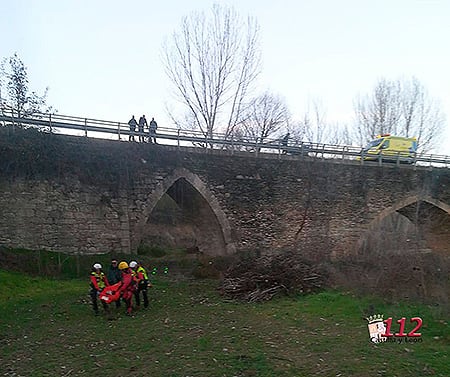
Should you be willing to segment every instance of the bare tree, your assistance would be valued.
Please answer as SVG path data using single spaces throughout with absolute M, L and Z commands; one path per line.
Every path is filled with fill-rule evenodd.
M 292 123 L 289 128 L 289 132 L 293 135 L 295 139 L 316 143 L 341 144 L 350 144 L 351 142 L 347 128 L 342 126 L 336 122 L 331 123 L 327 120 L 326 111 L 321 101 L 316 99 L 308 102 L 307 108 L 300 120 Z
M 0 69 L 0 104 L 2 108 L 6 108 L 13 111 L 15 115 L 19 117 L 32 115 L 38 112 L 52 110 L 46 104 L 46 99 L 48 88 L 46 88 L 43 95 L 39 95 L 35 92 L 29 90 L 29 83 L 27 69 L 22 61 L 16 53 L 12 57 L 3 59 Z
M 241 116 L 243 105 L 259 72 L 260 59 L 259 40 L 259 28 L 256 21 L 250 17 L 244 22 L 232 8 L 213 5 L 210 17 L 203 13 L 194 13 L 183 19 L 180 32 L 173 34 L 173 38 L 164 45 L 162 58 L 166 73 L 173 85 L 174 97 L 183 104 L 189 116 L 176 117 L 173 113 L 171 117 L 180 125 L 188 126 L 182 121 L 190 118 L 193 122 L 190 126 L 199 130 L 210 138 L 219 127 L 227 134 L 231 133 Z
M 291 122 L 288 127 L 288 131 L 291 136 L 291 139 L 295 142 L 305 141 L 312 142 L 317 142 L 321 141 L 324 130 L 322 129 L 324 125 L 322 121 L 325 116 L 322 112 L 323 111 L 319 102 L 320 101 L 309 101 L 307 105 L 307 109 L 302 115 L 300 119 L 297 119 Z M 312 106 L 313 110 L 310 110 Z
M 401 111 L 401 119 L 402 135 L 409 137 L 417 137 L 420 150 L 427 151 L 436 146 L 443 131 L 446 123 L 445 117 L 437 101 L 429 96 L 426 89 L 414 76 L 411 80 L 402 82 Z
M 382 78 L 375 86 L 372 94 L 358 97 L 356 101 L 355 109 L 356 113 L 358 132 L 361 143 L 363 143 L 374 138 L 376 134 L 393 133 L 397 134 L 397 127 L 400 116 L 400 86 L 398 82 L 392 82 Z
M 378 134 L 388 133 L 408 137 L 417 137 L 420 150 L 424 152 L 431 149 L 436 145 L 445 124 L 445 118 L 437 102 L 429 96 L 425 88 L 415 77 L 408 80 L 404 79 L 392 81 L 382 79 L 377 82 L 372 94 L 358 97 L 355 103 L 355 112 L 360 144 L 363 144 L 372 139 Z
M 301 122 L 305 131 L 305 135 L 307 140 L 311 142 L 315 142 L 320 143 L 325 141 L 324 138 L 327 130 L 326 113 L 321 102 L 317 100 L 311 102 L 308 106 L 307 110 L 304 114 Z
M 242 118 L 240 125 L 243 129 L 245 136 L 249 137 L 262 143 L 268 138 L 275 135 L 278 132 L 282 130 L 287 130 L 288 124 L 289 126 L 290 114 L 288 108 L 284 100 L 280 97 L 268 91 L 252 100 L 242 113 Z

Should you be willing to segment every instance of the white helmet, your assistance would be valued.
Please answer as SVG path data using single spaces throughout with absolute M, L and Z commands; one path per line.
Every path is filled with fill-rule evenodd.
M 135 261 L 131 261 L 129 265 L 131 268 L 134 268 L 139 264 Z
M 102 269 L 102 265 L 99 263 L 95 263 L 93 266 L 94 269 Z

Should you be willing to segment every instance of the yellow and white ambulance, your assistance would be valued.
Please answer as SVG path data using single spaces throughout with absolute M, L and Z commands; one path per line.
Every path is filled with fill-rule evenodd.
M 412 163 L 415 157 L 418 145 L 416 137 L 409 138 L 407 137 L 393 136 L 389 134 L 378 135 L 374 140 L 370 141 L 366 147 L 362 149 L 361 156 L 356 160 L 373 161 L 385 160 L 390 161 L 397 161 L 407 163 Z

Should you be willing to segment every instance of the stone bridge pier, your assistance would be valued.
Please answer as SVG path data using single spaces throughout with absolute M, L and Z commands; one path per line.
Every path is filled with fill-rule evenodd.
M 390 165 L 362 165 L 351 161 L 314 159 L 262 153 L 258 154 L 141 144 L 31 133 L 20 137 L 2 136 L 0 143 L 0 244 L 12 247 L 61 251 L 72 253 L 137 252 L 139 248 L 157 246 L 174 248 L 216 256 L 245 251 L 269 252 L 283 250 L 297 250 L 310 254 L 338 256 L 373 249 L 396 251 L 411 247 L 449 253 L 450 205 L 449 170 Z

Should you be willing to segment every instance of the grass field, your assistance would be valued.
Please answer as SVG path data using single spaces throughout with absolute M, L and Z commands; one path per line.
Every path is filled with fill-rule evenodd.
M 126 317 L 123 311 L 111 306 L 110 313 L 95 317 L 90 306 L 87 280 L 52 280 L 26 276 L 16 273 L 0 271 L 0 358 L 3 376 L 77 376 L 81 375 L 122 376 L 381 376 L 450 376 L 450 336 L 448 328 L 448 315 L 438 307 L 397 303 L 384 303 L 379 299 L 355 297 L 349 293 L 328 291 L 308 296 L 286 297 L 259 304 L 248 304 L 229 301 L 219 295 L 216 289 L 218 282 L 210 280 L 172 281 L 169 276 L 156 276 L 150 294 L 151 308 L 138 310 L 133 317 Z M 364 315 L 370 306 L 375 307 L 375 312 L 394 319 L 420 316 L 423 320 L 421 342 L 371 344 Z M 407 320 L 406 332 L 411 326 Z

